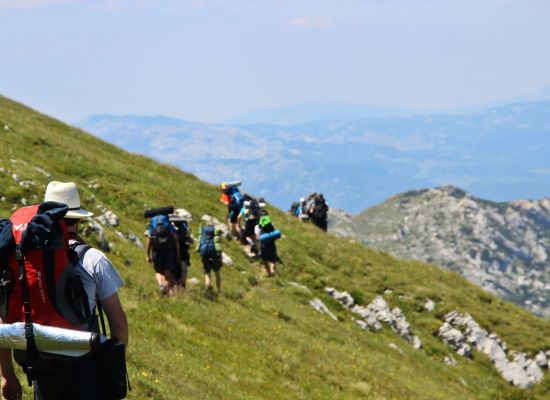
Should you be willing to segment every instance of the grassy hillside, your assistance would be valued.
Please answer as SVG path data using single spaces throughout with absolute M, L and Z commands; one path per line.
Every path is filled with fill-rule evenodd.
M 361 398 L 386 399 L 452 399 L 544 398 L 550 391 L 550 374 L 530 392 L 514 389 L 503 380 L 485 356 L 475 353 L 473 361 L 455 356 L 459 364 L 452 366 L 443 365 L 442 358 L 453 352 L 433 335 L 447 311 L 469 312 L 484 328 L 497 333 L 512 349 L 531 352 L 550 348 L 550 324 L 484 292 L 457 275 L 423 263 L 397 260 L 386 254 L 371 251 L 360 245 L 328 236 L 287 216 L 279 210 L 271 209 L 274 223 L 287 237 L 278 242 L 279 252 L 285 263 L 276 279 L 267 279 L 257 263 L 250 263 L 235 242 L 226 243 L 226 252 L 233 258 L 235 266 L 223 268 L 224 294 L 216 300 L 208 300 L 200 286 L 191 287 L 187 293 L 169 298 L 159 298 L 151 266 L 146 263 L 144 251 L 117 235 L 114 228 L 105 229 L 113 250 L 108 254 L 127 283 L 121 295 L 130 323 L 129 371 L 133 389 L 131 399 L 338 399 Z M 3 150 L 0 154 L 0 196 L 0 215 L 8 217 L 15 204 L 20 205 L 23 198 L 30 203 L 40 201 L 48 180 L 75 181 L 79 187 L 84 206 L 98 213 L 104 207 L 116 213 L 121 219 L 120 232 L 142 234 L 146 222 L 142 217 L 144 207 L 171 204 L 188 209 L 198 219 L 207 212 L 222 220 L 226 214 L 217 189 L 173 167 L 122 151 L 93 137 L 0 96 L 0 138 Z M 325 295 L 323 289 L 327 286 L 349 291 L 365 304 L 389 289 L 384 296 L 391 307 L 399 306 L 424 344 L 424 350 L 414 350 L 386 327 L 381 333 L 368 333 L 358 328 L 351 319 L 351 314 Z M 307 303 L 314 297 L 320 297 L 339 318 L 337 322 L 315 312 Z M 190 275 L 202 279 L 199 259 L 193 254 Z M 427 297 L 437 302 L 435 313 L 424 312 L 421 306 Z M 311 293 L 289 285 L 290 280 L 310 287 Z M 389 347 L 392 342 L 402 349 L 402 353 Z M 13 173 L 28 183 L 16 183 Z M 93 235 L 87 239 L 93 243 L 98 239 Z

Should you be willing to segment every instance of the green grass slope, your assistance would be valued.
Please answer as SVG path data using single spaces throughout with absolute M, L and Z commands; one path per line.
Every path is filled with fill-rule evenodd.
M 128 398 L 139 399 L 446 399 L 544 398 L 549 396 L 550 374 L 531 391 L 516 390 L 504 381 L 484 355 L 475 352 L 473 360 L 456 357 L 458 364 L 454 366 L 443 365 L 442 358 L 453 352 L 434 336 L 445 313 L 454 309 L 470 313 L 484 328 L 497 333 L 512 349 L 531 352 L 550 348 L 550 324 L 484 292 L 457 275 L 423 263 L 403 261 L 327 235 L 286 215 L 277 209 L 271 209 L 275 225 L 287 236 L 277 244 L 284 263 L 276 279 L 266 279 L 258 264 L 248 260 L 235 242 L 226 242 L 226 252 L 234 259 L 234 266 L 222 268 L 224 294 L 216 300 L 207 299 L 200 286 L 192 286 L 186 293 L 169 298 L 159 298 L 151 266 L 146 263 L 144 251 L 117 235 L 115 228 L 105 228 L 113 249 L 108 255 L 126 281 L 121 297 L 130 321 L 129 372 L 133 390 Z M 116 213 L 121 219 L 120 232 L 142 234 L 146 223 L 142 216 L 144 207 L 171 204 L 188 209 L 196 217 L 192 227 L 196 233 L 200 216 L 207 213 L 222 220 L 226 214 L 217 189 L 175 168 L 124 151 L 85 133 L 33 111 L 8 99 L 0 97 L 0 198 L 0 215 L 7 217 L 24 197 L 29 203 L 40 202 L 48 180 L 74 181 L 78 184 L 84 206 L 98 213 L 104 207 Z M 414 350 L 387 328 L 378 333 L 365 332 L 355 325 L 349 313 L 323 293 L 326 286 L 349 291 L 366 304 L 390 288 L 385 297 L 391 307 L 400 307 L 424 345 L 423 350 Z M 320 297 L 339 318 L 338 323 L 316 312 L 307 304 L 313 297 Z M 199 259 L 193 253 L 190 275 L 202 279 Z M 428 313 L 420 307 L 428 296 L 437 302 L 435 313 Z M 288 281 L 296 281 L 311 288 L 311 294 L 290 285 Z M 14 180 L 13 173 L 29 183 L 22 185 Z M 98 242 L 96 236 L 86 238 L 92 243 Z M 389 347 L 394 342 L 403 352 Z

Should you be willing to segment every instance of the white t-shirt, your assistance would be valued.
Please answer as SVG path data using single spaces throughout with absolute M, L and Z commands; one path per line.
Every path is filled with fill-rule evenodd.
M 97 299 L 103 300 L 115 294 L 124 283 L 113 264 L 107 258 L 104 253 L 94 248 L 90 248 L 79 261 L 75 267 L 75 271 L 82 280 L 87 295 L 91 313 L 96 305 Z M 72 240 L 70 244 L 74 243 Z

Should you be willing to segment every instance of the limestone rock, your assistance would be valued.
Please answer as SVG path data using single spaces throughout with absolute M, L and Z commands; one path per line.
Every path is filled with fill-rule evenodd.
M 188 282 L 191 285 L 196 285 L 200 284 L 199 278 L 198 280 L 196 277 L 191 277 Z
M 119 218 L 117 216 L 114 212 L 108 210 L 103 213 L 97 217 L 98 221 L 105 226 L 114 227 L 118 226 L 120 222 Z
M 445 321 L 439 330 L 439 336 L 460 355 L 471 355 L 471 351 L 469 351 L 467 342 L 475 346 L 477 350 L 487 355 L 501 375 L 505 379 L 516 387 L 526 389 L 540 382 L 544 378 L 541 368 L 544 364 L 545 358 L 545 352 L 540 352 L 534 360 L 529 359 L 525 353 L 515 353 L 511 361 L 507 354 L 507 345 L 494 333 L 488 334 L 488 332 L 480 327 L 478 323 L 468 314 L 461 314 L 456 311 L 448 313 L 445 317 Z
M 445 356 L 444 359 L 444 364 L 453 366 L 457 364 L 457 362 L 455 358 L 451 356 Z
M 190 223 L 193 219 L 192 215 L 190 212 L 183 208 L 179 208 L 174 210 L 174 215 L 178 217 L 186 220 Z
M 540 368 L 543 368 L 548 369 L 549 367 L 548 359 L 547 355 L 544 351 L 540 351 L 535 357 L 535 361 Z
M 434 310 L 435 306 L 435 302 L 432 300 L 428 298 L 425 303 L 424 305 L 424 309 L 429 312 L 431 312 Z
M 320 299 L 316 298 L 312 300 L 310 300 L 309 304 L 317 311 L 323 313 L 324 313 L 334 320 L 337 321 L 338 319 L 326 306 Z
M 86 220 L 87 224 L 82 233 L 86 236 L 90 236 L 94 234 L 97 234 L 99 238 L 99 244 L 101 249 L 106 252 L 110 251 L 112 245 L 108 241 L 105 236 L 105 232 L 101 224 L 95 220 L 90 218 L 91 219 Z
M 233 265 L 233 262 L 231 258 L 224 252 L 222 252 L 222 263 L 229 266 Z
M 382 296 L 378 296 L 366 307 L 356 305 L 352 296 L 346 292 L 341 292 L 333 288 L 327 287 L 324 291 L 345 306 L 349 308 L 351 312 L 359 316 L 364 322 L 369 330 L 378 331 L 382 329 L 382 323 L 385 323 L 402 338 L 412 344 L 414 348 L 418 349 L 422 347 L 422 343 L 417 336 L 413 336 L 410 326 L 401 310 L 397 307 L 392 310 Z M 362 327 L 363 323 L 356 322 Z
M 144 248 L 144 246 L 143 244 L 136 234 L 132 232 L 129 232 L 127 236 L 127 239 L 131 241 L 136 247 L 140 248 Z

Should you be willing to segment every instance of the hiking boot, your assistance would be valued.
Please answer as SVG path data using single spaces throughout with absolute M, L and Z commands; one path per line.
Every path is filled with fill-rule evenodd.
M 168 295 L 169 291 L 169 287 L 166 285 L 159 285 L 159 291 L 161 295 Z

